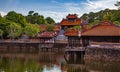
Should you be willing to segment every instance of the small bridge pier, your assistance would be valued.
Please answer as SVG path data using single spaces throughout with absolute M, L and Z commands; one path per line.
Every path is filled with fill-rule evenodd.
M 84 57 L 85 51 L 87 47 L 88 43 L 89 45 L 89 40 L 87 38 L 75 36 L 68 36 L 68 44 L 65 50 L 65 58 L 67 62 L 72 63 L 70 62 L 75 63 L 84 63 Z
M 65 60 L 69 63 L 75 63 L 73 64 L 79 63 L 83 63 L 84 61 L 85 48 L 80 47 L 82 48 L 80 49 L 66 49 L 65 54 Z

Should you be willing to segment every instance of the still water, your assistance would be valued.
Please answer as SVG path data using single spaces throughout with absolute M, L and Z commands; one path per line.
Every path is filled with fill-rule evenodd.
M 17 54 L 8 54 L 10 53 L 6 54 L 7 53 L 3 54 L 0 54 L 0 72 L 120 72 L 120 62 L 109 62 L 97 61 L 93 61 L 75 60 L 78 62 L 73 61 L 67 62 L 66 61 L 64 57 L 64 53 L 60 53 L 48 52 L 41 53 L 43 52 L 39 53 L 35 54 L 37 53 L 22 54 L 18 53 L 20 54 L 15 53 Z

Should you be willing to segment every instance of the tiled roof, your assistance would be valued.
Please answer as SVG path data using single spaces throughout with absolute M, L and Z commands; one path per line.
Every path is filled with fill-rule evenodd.
M 37 35 L 38 38 L 53 38 L 53 37 L 57 36 L 57 32 L 42 32 L 42 33 Z
M 40 27 L 42 31 L 46 31 L 46 25 L 40 25 Z
M 55 25 L 55 31 L 59 31 L 61 28 L 61 26 L 59 25 Z
M 113 24 L 112 22 L 108 21 L 104 21 L 98 24 L 99 25 L 94 26 L 90 29 L 82 33 L 83 36 L 120 36 L 120 27 Z
M 77 15 L 78 14 L 67 14 L 69 15 L 65 17 L 67 18 L 78 18 Z
M 91 28 L 85 31 L 81 31 L 81 35 L 84 36 L 120 36 L 120 26 L 116 26 L 116 25 L 109 21 L 104 21 L 98 24 L 99 25 L 94 26 Z M 67 36 L 78 36 L 78 32 L 79 33 L 77 30 L 73 29 L 69 30 L 64 32 L 66 33 L 63 33 Z
M 74 25 L 78 25 L 82 23 L 82 21 L 79 17 L 77 20 L 76 18 L 74 22 L 71 22 L 66 19 L 63 19 L 60 24 L 63 25 L 69 25 L 67 26 Z
M 74 29 L 70 29 L 70 30 L 65 31 L 64 35 L 67 36 L 78 36 L 78 32 L 80 31 Z
M 40 27 L 42 31 L 46 31 L 46 25 L 40 25 Z M 55 31 L 59 31 L 61 29 L 60 25 L 55 25 Z

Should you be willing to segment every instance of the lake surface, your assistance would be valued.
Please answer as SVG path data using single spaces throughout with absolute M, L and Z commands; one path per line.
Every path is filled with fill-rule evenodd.
M 0 72 L 120 72 L 120 62 L 112 62 L 96 61 L 89 61 L 79 60 L 81 59 L 74 61 L 66 62 L 65 58 L 64 57 L 64 53 L 60 52 L 61 53 L 49 52 L 41 52 L 39 53 L 26 53 L 28 54 L 22 53 L 17 53 L 11 54 L 13 53 L 8 53 L 0 54 Z

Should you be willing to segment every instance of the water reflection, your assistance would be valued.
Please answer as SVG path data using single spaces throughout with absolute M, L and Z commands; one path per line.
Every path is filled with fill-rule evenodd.
M 11 57 L 13 58 L 8 58 L 4 57 L 0 59 L 0 69 L 1 71 L 0 72 L 2 71 L 5 72 L 32 72 L 30 71 L 35 72 L 42 72 L 43 69 L 42 66 L 37 63 L 33 60 L 29 59 L 30 60 L 27 60 L 16 58 Z
M 75 60 L 71 58 L 70 59 L 67 63 L 64 58 L 64 54 L 59 54 L 51 52 L 45 52 L 47 53 L 31 54 L 7 54 L 9 55 L 4 54 L 0 54 L 0 72 L 119 72 L 120 70 L 120 62 L 106 62 L 96 61 L 98 62 L 94 61 L 85 61 L 78 58 L 76 59 L 78 60 Z
M 51 66 L 53 67 L 47 67 L 46 65 L 43 67 L 43 69 L 44 67 L 43 72 L 62 72 L 60 67 L 56 65 Z

